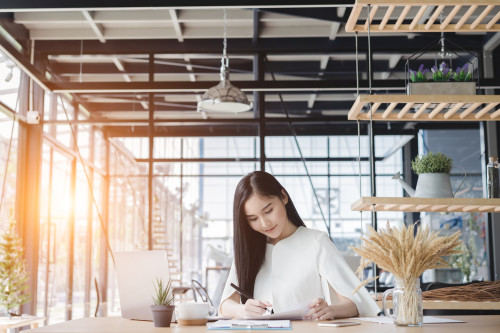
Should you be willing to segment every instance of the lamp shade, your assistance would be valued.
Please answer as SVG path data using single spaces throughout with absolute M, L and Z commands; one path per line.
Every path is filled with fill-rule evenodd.
M 202 96 L 201 100 L 198 104 L 198 109 L 209 112 L 234 113 L 245 112 L 251 110 L 252 106 L 245 95 L 241 90 L 230 83 L 229 78 L 229 61 L 227 56 L 223 56 L 221 60 L 220 77 L 221 81 L 216 86 L 212 87 Z
M 251 110 L 252 106 L 243 92 L 238 88 L 231 84 L 229 80 L 222 80 L 219 84 L 211 88 L 202 96 L 202 100 L 198 103 L 198 107 L 202 110 L 209 112 L 238 113 Z

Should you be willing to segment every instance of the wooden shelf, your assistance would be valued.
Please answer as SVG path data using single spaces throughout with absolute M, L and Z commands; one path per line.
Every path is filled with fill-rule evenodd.
M 465 198 L 423 198 L 401 197 L 362 197 L 351 205 L 351 210 L 356 211 L 372 211 L 372 204 L 375 211 L 394 211 L 417 212 L 500 212 L 500 199 Z
M 465 301 L 449 301 L 427 300 L 423 300 L 423 309 L 426 310 L 432 309 L 443 310 L 500 310 L 500 302 L 495 302 L 491 301 L 485 302 Z M 392 309 L 392 301 L 387 301 L 387 306 Z M 378 300 L 377 303 L 382 308 L 382 301 Z
M 370 120 L 370 113 L 368 108 L 363 109 L 368 103 L 373 103 L 372 110 L 372 120 L 383 121 L 496 121 L 500 120 L 500 95 L 401 95 L 359 95 L 348 114 L 348 120 Z
M 500 4 L 498 0 L 446 0 L 436 1 L 430 0 L 408 1 L 382 0 L 357 0 L 346 25 L 346 32 L 367 32 L 370 23 L 370 33 L 381 32 L 459 32 L 500 31 Z M 370 18 L 368 18 L 367 5 L 371 5 Z M 442 14 L 443 22 L 439 19 Z

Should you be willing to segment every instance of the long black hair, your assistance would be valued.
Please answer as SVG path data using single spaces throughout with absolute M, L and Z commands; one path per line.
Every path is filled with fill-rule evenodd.
M 234 235 L 233 239 L 235 259 L 235 264 L 239 287 L 251 295 L 253 295 L 254 289 L 254 285 L 257 274 L 261 267 L 265 258 L 266 242 L 266 236 L 256 231 L 251 228 L 245 215 L 245 204 L 252 194 L 258 194 L 262 196 L 284 198 L 282 191 L 286 193 L 288 201 L 285 206 L 288 219 L 296 226 L 305 226 L 296 209 L 288 193 L 272 174 L 261 171 L 255 171 L 248 174 L 241 179 L 236 188 L 234 198 L 233 211 Z M 242 304 L 246 302 L 247 298 L 241 295 Z

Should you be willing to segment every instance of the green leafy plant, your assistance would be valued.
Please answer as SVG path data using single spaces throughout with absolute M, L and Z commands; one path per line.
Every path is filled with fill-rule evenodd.
M 30 297 L 27 284 L 28 278 L 25 262 L 23 258 L 23 249 L 21 240 L 16 231 L 14 219 L 11 219 L 8 231 L 3 234 L 0 240 L 0 307 L 4 307 L 7 311 L 16 311 L 19 306 L 29 301 Z
M 417 156 L 412 162 L 412 168 L 414 172 L 418 175 L 425 173 L 450 173 L 452 166 L 452 160 L 447 156 L 439 152 L 436 153 L 430 152 L 424 156 Z
M 172 305 L 173 299 L 173 295 L 171 282 L 170 278 L 166 284 L 165 284 L 162 279 L 161 279 L 157 277 L 155 285 L 154 284 L 155 290 L 155 297 L 153 297 L 154 304 L 160 306 L 167 306 Z
M 470 282 L 471 275 L 473 262 L 473 252 L 471 248 L 470 249 L 470 244 L 464 245 L 466 244 L 461 244 L 457 249 L 461 252 L 452 256 L 451 255 L 451 259 L 450 263 L 453 268 L 457 268 L 461 271 L 464 276 L 466 282 Z

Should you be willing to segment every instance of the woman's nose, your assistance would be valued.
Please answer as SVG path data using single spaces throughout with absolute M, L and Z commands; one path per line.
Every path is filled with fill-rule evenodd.
M 262 217 L 260 219 L 260 223 L 262 227 L 263 228 L 265 229 L 271 225 L 270 220 L 269 222 L 266 218 Z

